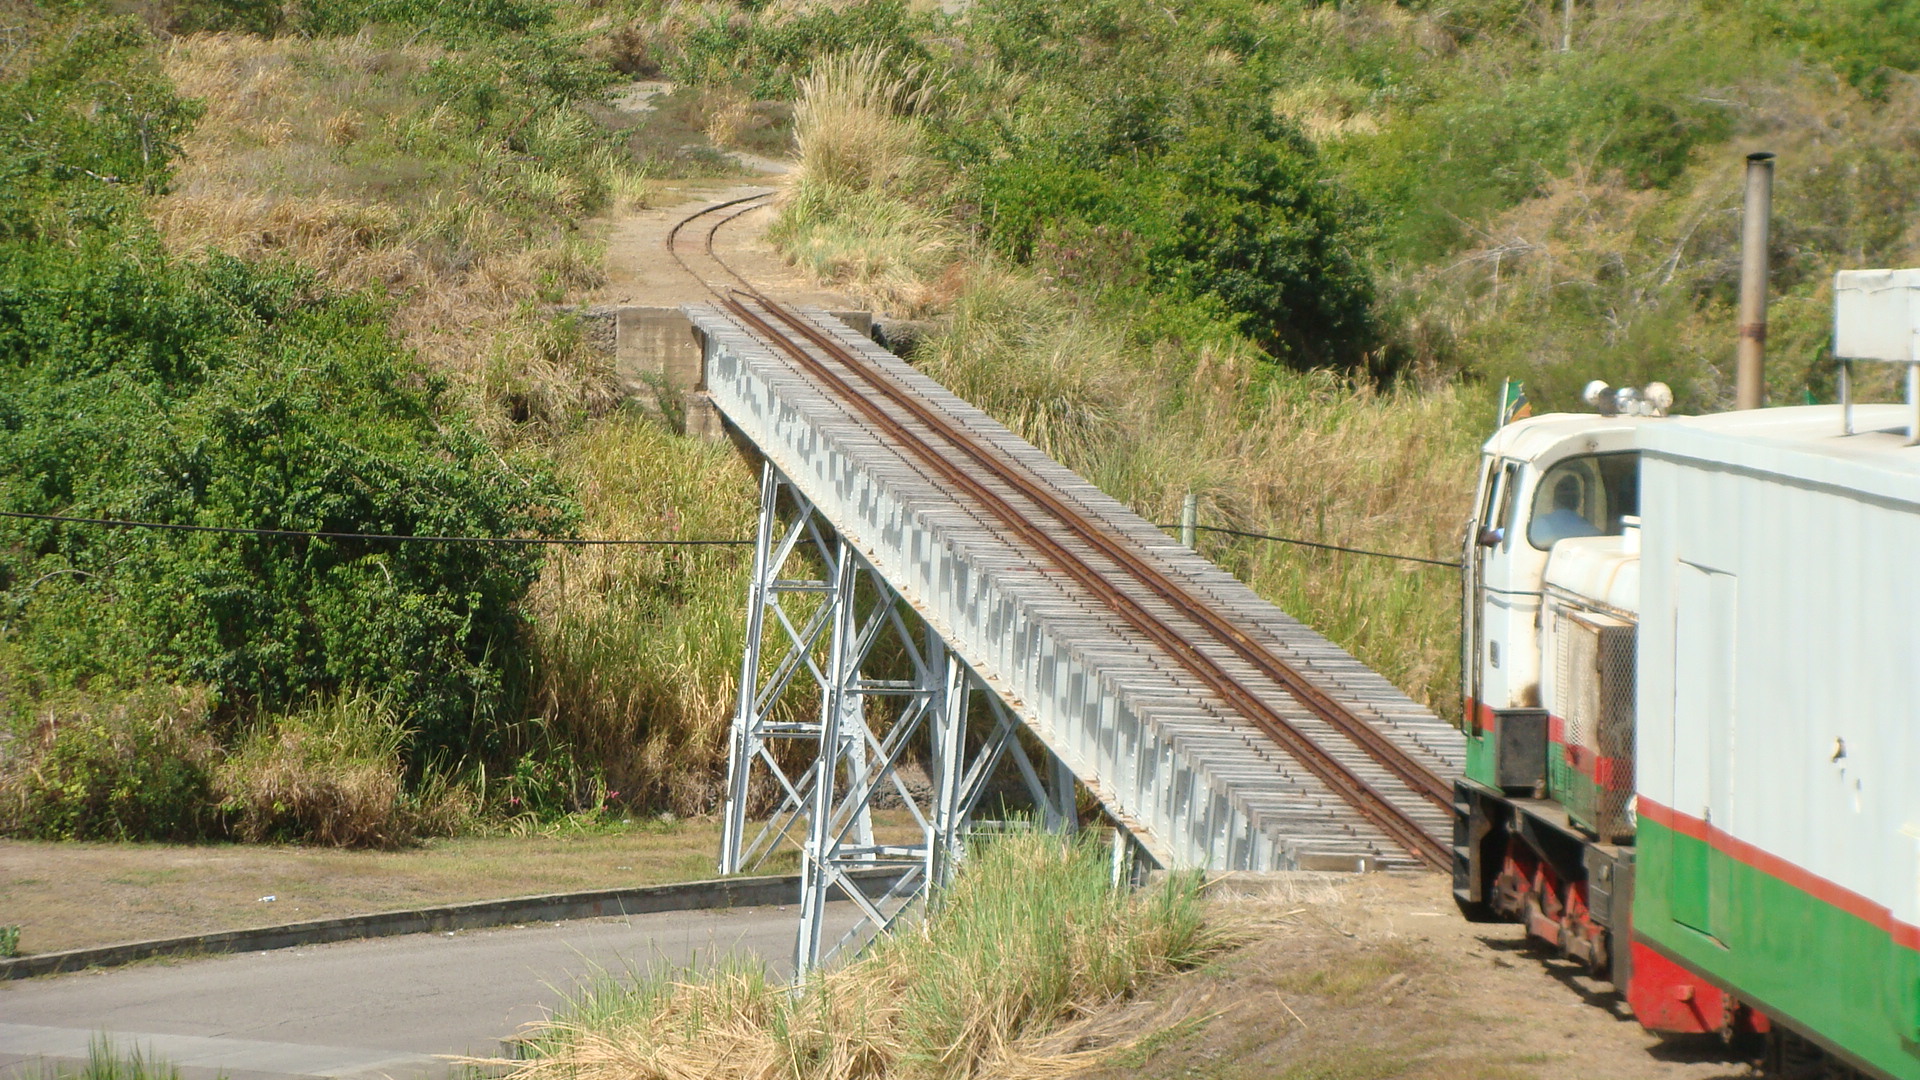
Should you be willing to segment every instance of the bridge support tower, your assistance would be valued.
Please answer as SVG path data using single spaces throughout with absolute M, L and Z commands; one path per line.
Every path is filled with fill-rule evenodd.
M 1036 740 L 1024 738 L 1013 714 L 789 480 L 769 462 L 762 469 L 760 514 L 749 591 L 739 694 L 731 731 L 720 871 L 729 875 L 764 867 L 778 852 L 798 847 L 802 885 L 794 967 L 802 979 L 846 946 L 865 944 L 950 878 L 979 809 L 1009 762 L 1042 827 L 1065 832 L 1077 824 L 1074 776 Z M 844 898 L 858 910 L 856 924 L 829 944 L 824 919 L 828 900 Z M 860 870 L 892 870 L 892 875 L 856 875 Z

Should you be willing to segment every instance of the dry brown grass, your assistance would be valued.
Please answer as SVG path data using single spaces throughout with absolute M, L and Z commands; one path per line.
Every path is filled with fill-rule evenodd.
M 465 788 L 434 786 L 423 792 L 406 792 L 401 756 L 406 737 L 404 727 L 384 703 L 364 697 L 342 695 L 291 715 L 263 718 L 255 731 L 228 754 L 215 771 L 216 790 L 234 835 L 249 842 L 296 840 L 336 847 L 391 847 L 450 831 L 472 807 Z
M 798 160 L 795 175 L 798 182 L 831 185 L 858 191 L 909 182 L 921 166 L 919 125 L 908 116 L 926 93 L 915 69 L 899 75 L 888 73 L 886 52 L 868 49 L 822 57 L 798 84 L 799 95 L 794 114 Z
M 744 633 L 741 613 L 751 548 L 600 548 L 556 551 L 529 598 L 537 663 L 533 711 L 543 719 L 536 737 L 570 754 L 584 767 L 604 769 L 605 783 L 629 802 L 667 808 L 684 816 L 716 806 Z M 756 523 L 756 491 L 751 472 L 732 449 L 678 436 L 646 418 L 626 414 L 572 435 L 557 449 L 556 458 L 587 511 L 583 534 L 595 538 L 731 539 L 751 536 Z
M 532 298 L 577 296 L 604 283 L 599 244 L 573 227 L 590 207 L 581 184 L 568 173 L 521 161 L 505 147 L 480 143 L 462 150 L 478 156 L 457 169 L 414 160 L 403 148 L 411 143 L 445 146 L 472 139 L 470 120 L 419 96 L 410 81 L 443 53 L 425 44 L 376 45 L 366 36 L 330 39 L 213 34 L 178 37 L 166 49 L 166 68 L 183 93 L 205 101 L 207 114 L 189 139 L 173 190 L 154 206 L 153 218 L 173 250 L 190 253 L 212 249 L 243 258 L 287 257 L 313 269 L 324 283 L 346 289 L 376 289 L 398 298 L 393 327 L 432 366 L 450 377 L 490 433 L 505 441 L 532 420 L 549 429 L 574 415 L 602 413 L 618 398 L 610 367 L 556 336 Z M 604 164 L 616 210 L 643 204 L 649 189 L 609 159 Z M 538 200 L 560 216 L 543 226 L 506 214 L 500 200 L 510 196 Z M 564 111 L 536 120 L 536 125 L 585 125 L 587 119 Z
M 1475 397 L 1453 385 L 1383 391 L 1360 379 L 1279 371 L 1247 347 L 1208 346 L 1186 356 L 1128 345 L 1120 328 L 1069 305 L 1030 277 L 980 264 L 966 277 L 943 328 L 914 355 L 923 369 L 1152 521 L 1174 523 L 1187 494 L 1199 496 L 1201 524 L 1434 558 L 1451 558 L 1471 494 L 1476 444 L 1481 434 Z M 1290 613 L 1337 641 L 1417 699 L 1450 712 L 1457 683 L 1457 579 L 1440 568 L 1202 534 L 1199 547 Z
M 952 297 L 946 277 L 961 244 L 945 223 L 902 195 L 928 182 L 921 126 L 910 114 L 929 91 L 916 71 L 890 75 L 885 52 L 864 50 L 822 58 L 800 83 L 794 118 L 798 162 L 782 189 L 780 217 L 768 235 L 816 278 L 831 282 L 891 312 L 910 317 L 928 313 Z

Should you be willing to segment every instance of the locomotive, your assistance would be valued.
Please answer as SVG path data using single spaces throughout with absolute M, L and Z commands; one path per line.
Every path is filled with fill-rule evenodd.
M 1463 690 L 1468 766 L 1455 786 L 1453 893 L 1468 918 L 1510 921 L 1619 989 L 1642 1025 L 1660 1032 L 1715 1033 L 1760 1044 L 1775 1069 L 1920 1079 L 1920 407 L 1920 271 L 1843 271 L 1836 280 L 1835 355 L 1907 364 L 1908 404 L 1853 405 L 1844 369 L 1841 405 L 1760 409 L 1692 417 L 1665 416 L 1662 392 L 1588 387 L 1597 414 L 1552 414 L 1508 422 L 1486 443 L 1463 563 Z

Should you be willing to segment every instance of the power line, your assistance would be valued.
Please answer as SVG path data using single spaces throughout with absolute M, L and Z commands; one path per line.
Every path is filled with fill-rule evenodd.
M 574 538 L 430 536 L 199 525 L 7 511 L 0 511 L 0 517 L 6 518 L 118 528 L 290 538 L 380 541 L 408 543 L 465 543 L 522 546 L 543 545 L 582 547 L 607 546 L 751 546 L 755 541 L 748 539 L 603 539 Z M 1194 524 L 1196 530 L 1333 551 L 1459 569 L 1457 562 L 1396 554 L 1215 526 Z M 1179 524 L 1162 524 L 1160 528 L 1181 528 Z
M 602 546 L 750 546 L 756 541 L 745 539 L 595 539 L 573 538 L 430 536 L 214 526 L 84 517 L 9 511 L 0 511 L 0 517 L 61 523 L 94 525 L 103 527 L 292 538 L 384 541 L 410 543 L 460 543 L 522 546 L 533 545 L 551 545 L 581 547 Z
M 1457 562 L 1374 551 L 1301 539 L 1198 524 L 1193 524 L 1193 529 L 1247 538 L 1278 542 L 1320 549 L 1424 564 L 1458 570 L 1461 565 Z M 1188 527 L 1177 524 L 1164 524 L 1157 527 L 1165 529 Z

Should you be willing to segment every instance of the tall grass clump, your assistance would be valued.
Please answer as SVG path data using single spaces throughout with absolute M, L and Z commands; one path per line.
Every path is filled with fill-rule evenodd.
M 783 190 L 779 215 L 768 235 L 814 276 L 849 287 L 892 309 L 913 315 L 926 306 L 934 292 L 925 284 L 953 259 L 955 238 L 933 213 L 901 195 L 929 183 L 922 131 L 914 115 L 930 94 L 919 67 L 895 70 L 886 51 L 867 49 L 819 58 L 799 84 L 794 113 L 796 164 Z
M 1045 1036 L 1066 1022 L 1140 991 L 1155 978 L 1198 962 L 1220 943 L 1203 914 L 1197 875 L 1172 876 L 1140 894 L 1112 886 L 1106 845 L 1092 836 L 1069 840 L 1045 834 L 1016 834 L 981 843 L 927 919 L 876 943 L 858 960 L 815 976 L 797 996 L 742 962 L 655 977 L 622 991 L 603 985 L 530 1040 L 531 1059 L 517 1064 L 513 1080 L 650 1080 L 694 1076 L 850 1080 L 885 1077 L 961 1078 L 1001 1074 L 1011 1066 L 1046 1071 L 1093 1061 L 1100 1050 L 1046 1047 Z
M 540 719 L 522 724 L 515 735 L 518 745 L 547 759 L 560 756 L 626 803 L 655 806 L 683 814 L 707 811 L 716 804 L 744 634 L 743 615 L 751 547 L 604 547 L 556 552 L 532 595 L 534 691 L 528 713 Z M 624 412 L 569 436 L 554 452 L 563 477 L 577 493 L 587 513 L 581 529 L 588 538 L 737 539 L 753 537 L 758 520 L 754 479 L 733 448 L 677 435 L 656 421 Z
M 89 1037 L 86 1062 L 77 1068 L 42 1064 L 39 1073 L 40 1080 L 180 1080 L 180 1071 L 177 1065 L 155 1056 L 138 1045 L 123 1050 L 115 1046 L 105 1034 Z M 34 1075 L 23 1070 L 21 1076 Z
M 424 835 L 446 832 L 456 821 L 460 804 L 454 789 L 429 783 L 417 792 L 408 792 L 403 757 L 410 733 L 387 702 L 362 693 L 319 698 L 301 710 L 260 718 L 213 772 L 229 834 L 248 843 L 300 841 L 340 847 L 391 847 Z
M 0 730 L 0 835 L 65 840 L 191 840 L 201 838 L 213 824 L 213 775 L 219 760 L 219 745 L 210 726 L 208 695 L 201 689 L 150 686 L 130 693 L 69 691 L 24 698 L 12 693 L 0 694 L 0 701 L 12 714 Z

